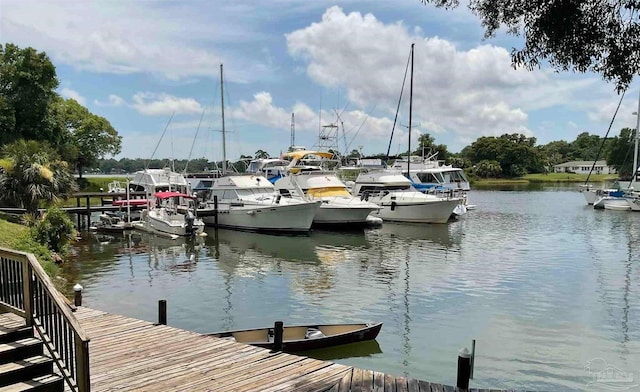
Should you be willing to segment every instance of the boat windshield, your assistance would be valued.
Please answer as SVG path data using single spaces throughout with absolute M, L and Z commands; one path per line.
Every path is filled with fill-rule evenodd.
M 454 171 L 448 171 L 443 173 L 445 178 L 446 182 L 468 182 L 462 170 L 456 170 Z
M 260 171 L 260 162 L 252 161 L 249 165 L 247 169 L 247 172 L 252 173 L 256 173 Z
M 245 189 L 239 189 L 238 188 L 237 193 L 239 197 L 248 196 L 266 196 L 268 197 L 273 195 L 274 193 L 272 189 L 266 188 L 247 188 Z
M 444 183 L 445 179 L 442 174 L 437 172 L 433 173 L 427 172 L 420 172 L 416 174 L 420 181 L 420 182 L 425 184 L 430 183 Z

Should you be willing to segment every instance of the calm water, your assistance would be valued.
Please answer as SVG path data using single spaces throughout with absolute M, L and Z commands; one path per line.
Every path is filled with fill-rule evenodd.
M 472 191 L 471 201 L 478 206 L 465 219 L 445 225 L 408 225 L 386 224 L 381 228 L 352 233 L 314 232 L 308 237 L 274 236 L 219 230 L 196 244 L 162 239 L 135 232 L 115 237 L 87 237 L 76 249 L 76 261 L 65 264 L 65 274 L 71 284 L 81 282 L 86 306 L 152 321 L 157 320 L 157 300 L 167 299 L 169 325 L 200 332 L 267 326 L 280 319 L 287 323 L 331 323 L 357 321 L 384 321 L 378 342 L 313 353 L 316 357 L 349 365 L 454 385 L 458 350 L 477 339 L 475 377 L 470 386 L 552 390 L 601 390 L 612 386 L 637 388 L 640 377 L 640 214 L 597 210 L 585 206 L 582 195 L 570 188 L 549 188 L 533 191 Z M 608 365 L 624 372 L 602 378 Z

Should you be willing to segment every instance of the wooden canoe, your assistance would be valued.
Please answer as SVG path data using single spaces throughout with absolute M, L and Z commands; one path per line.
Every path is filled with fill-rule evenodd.
M 360 324 L 336 324 L 293 326 L 283 326 L 283 337 L 282 352 L 296 352 L 323 348 L 375 339 L 380 331 L 383 323 L 364 323 Z M 206 334 L 214 337 L 230 339 L 238 342 L 266 348 L 273 349 L 274 331 L 273 327 L 221 332 Z

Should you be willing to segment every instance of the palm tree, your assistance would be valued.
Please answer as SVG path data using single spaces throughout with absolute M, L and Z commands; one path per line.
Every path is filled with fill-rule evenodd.
M 2 201 L 13 206 L 25 208 L 28 213 L 36 214 L 41 203 L 47 206 L 76 191 L 77 187 L 73 174 L 69 171 L 67 163 L 58 159 L 56 153 L 48 144 L 40 142 L 19 140 L 4 147 L 2 151 L 3 157 L 0 161 L 0 197 Z

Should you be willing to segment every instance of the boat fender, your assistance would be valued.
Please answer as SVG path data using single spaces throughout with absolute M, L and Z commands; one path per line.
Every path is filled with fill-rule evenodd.
M 325 336 L 320 330 L 313 328 L 308 328 L 308 329 L 305 336 L 306 339 L 316 339 L 321 338 Z
M 391 211 L 394 211 L 396 207 L 396 203 L 397 202 L 393 201 L 391 203 Z

